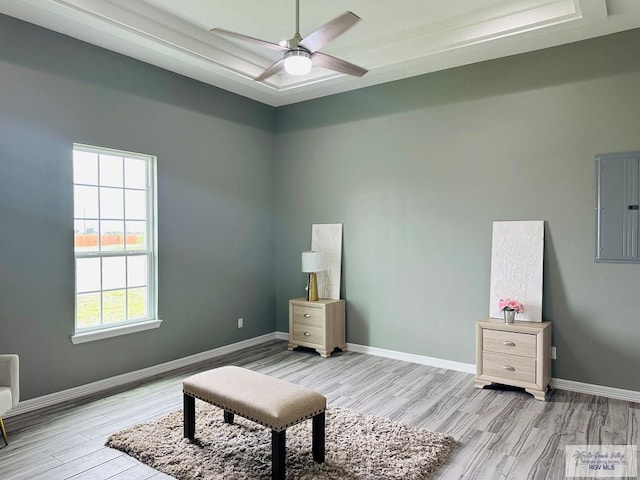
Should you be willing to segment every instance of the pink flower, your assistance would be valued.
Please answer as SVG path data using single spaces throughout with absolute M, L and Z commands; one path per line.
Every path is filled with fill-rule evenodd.
M 519 301 L 512 299 L 500 299 L 498 305 L 500 310 L 506 310 L 515 311 L 519 313 L 524 312 L 524 307 Z

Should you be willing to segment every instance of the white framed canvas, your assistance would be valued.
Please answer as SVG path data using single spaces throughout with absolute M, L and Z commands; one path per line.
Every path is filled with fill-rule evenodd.
M 341 262 L 342 244 L 342 224 L 337 224 L 312 224 L 312 241 L 311 250 L 324 252 L 327 269 L 326 271 L 317 273 L 318 291 L 319 298 L 340 299 Z
M 544 221 L 493 221 L 490 290 L 490 307 L 489 316 L 493 318 L 504 318 L 498 306 L 499 300 L 508 298 L 517 300 L 524 305 L 524 312 L 516 314 L 515 320 L 541 322 L 542 318 L 543 255 L 544 243 Z

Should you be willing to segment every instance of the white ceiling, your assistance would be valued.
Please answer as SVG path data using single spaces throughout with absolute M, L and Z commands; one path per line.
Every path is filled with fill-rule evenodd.
M 209 33 L 210 28 L 219 27 L 275 43 L 293 36 L 295 29 L 295 0 L 0 0 L 0 12 L 205 82 L 273 106 L 278 106 L 471 63 L 516 54 L 640 27 L 640 0 L 336 0 L 324 1 L 300 0 L 300 33 L 304 36 L 349 9 L 363 19 L 355 26 L 321 50 L 366 68 L 370 71 L 362 78 L 346 76 L 316 67 L 305 77 L 295 77 L 282 72 L 261 84 L 251 79 L 280 57 L 278 52 L 264 51 L 238 41 L 231 41 Z

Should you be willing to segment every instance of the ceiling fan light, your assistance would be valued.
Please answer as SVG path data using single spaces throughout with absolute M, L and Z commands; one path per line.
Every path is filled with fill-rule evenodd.
M 304 75 L 310 72 L 312 65 L 309 53 L 304 50 L 299 49 L 295 50 L 291 50 L 286 52 L 284 56 L 284 67 L 287 73 L 294 75 Z

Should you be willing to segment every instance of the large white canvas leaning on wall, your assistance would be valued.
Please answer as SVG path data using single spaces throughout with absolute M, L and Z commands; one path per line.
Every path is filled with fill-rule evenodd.
M 341 262 L 342 240 L 342 224 L 312 224 L 312 242 L 311 249 L 314 251 L 320 251 L 324 252 L 327 265 L 327 271 L 317 273 L 318 291 L 319 298 L 340 299 Z
M 498 307 L 499 300 L 506 298 L 516 299 L 524 305 L 524 312 L 516 314 L 515 320 L 541 322 L 542 318 L 543 253 L 544 245 L 544 221 L 497 221 L 493 223 L 490 291 L 490 311 L 489 316 L 493 318 L 502 318 L 503 314 Z

